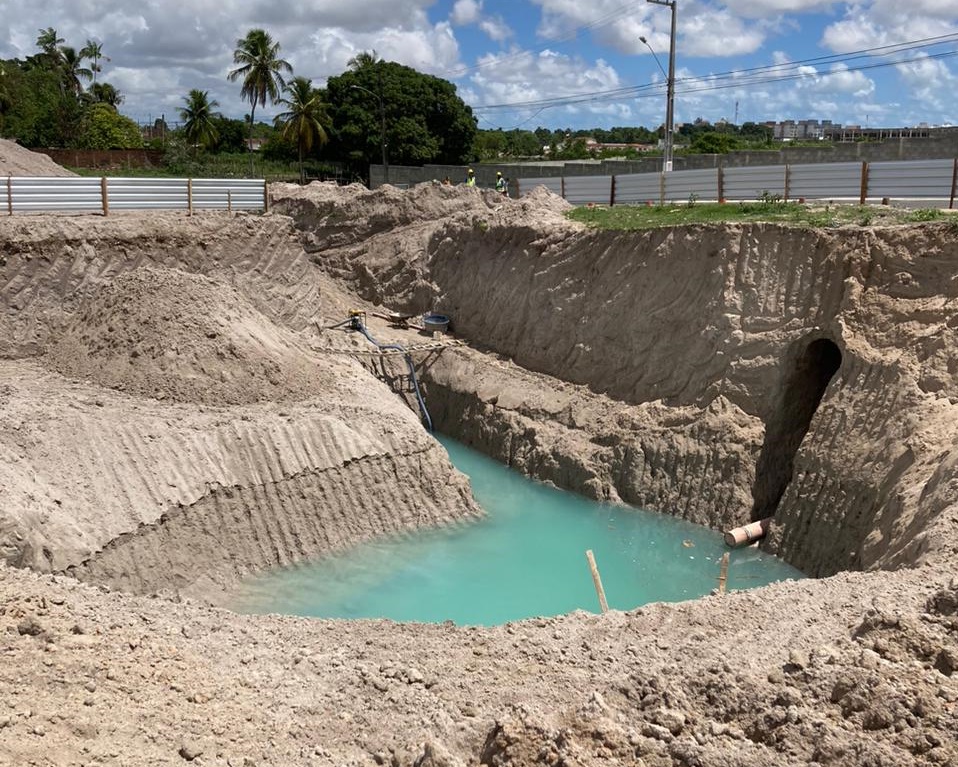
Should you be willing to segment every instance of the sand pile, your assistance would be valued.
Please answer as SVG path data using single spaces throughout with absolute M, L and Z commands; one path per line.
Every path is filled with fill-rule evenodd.
M 572 206 L 542 186 L 520 200 L 509 199 L 491 190 L 435 184 L 420 184 L 407 192 L 388 185 L 372 191 L 357 185 L 342 187 L 329 183 L 314 183 L 304 187 L 284 184 L 270 186 L 274 210 L 291 216 L 300 230 L 303 247 L 326 271 L 375 304 L 387 304 L 393 309 L 415 313 L 433 310 L 440 291 L 429 277 L 430 261 L 441 247 L 456 249 L 474 237 L 483 238 L 492 227 L 513 232 L 515 245 L 538 239 L 551 230 L 566 231 L 582 228 L 563 217 Z
M 0 139 L 0 176 L 75 176 L 76 174 L 60 166 L 46 155 L 28 150 L 8 139 Z
M 129 393 L 160 399 L 221 405 L 296 400 L 321 394 L 334 384 L 329 369 L 318 365 L 302 341 L 264 316 L 236 289 L 212 278 L 176 270 L 145 267 L 118 276 L 84 300 L 47 352 L 46 363 L 64 375 L 84 379 Z

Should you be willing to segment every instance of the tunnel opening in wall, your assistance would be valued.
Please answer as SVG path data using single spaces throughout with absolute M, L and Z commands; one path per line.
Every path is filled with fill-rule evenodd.
M 773 516 L 792 477 L 795 457 L 829 384 L 841 365 L 843 353 L 831 339 L 820 338 L 804 339 L 798 343 L 794 353 L 787 360 L 777 404 L 767 422 L 764 442 L 756 467 L 751 518 L 753 522 Z

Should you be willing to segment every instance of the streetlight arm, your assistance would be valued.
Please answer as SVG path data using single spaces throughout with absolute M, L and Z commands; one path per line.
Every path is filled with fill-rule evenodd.
M 639 40 L 648 47 L 653 56 L 655 61 L 663 75 L 668 79 L 668 75 L 666 71 L 659 60 L 655 51 L 650 44 L 645 36 L 640 36 Z

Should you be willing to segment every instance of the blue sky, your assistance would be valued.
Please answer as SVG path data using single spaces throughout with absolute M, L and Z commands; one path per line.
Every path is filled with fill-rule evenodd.
M 247 111 L 236 85 L 226 81 L 236 40 L 255 25 L 269 29 L 296 70 L 320 85 L 345 69 L 350 58 L 364 49 L 455 82 L 463 99 L 476 109 L 480 127 L 575 128 L 661 124 L 665 112 L 664 75 L 640 36 L 645 36 L 665 69 L 668 65 L 670 9 L 659 4 L 611 0 L 302 0 L 296 4 L 263 0 L 0 0 L 0 58 L 29 55 L 39 30 L 53 25 L 69 44 L 80 48 L 88 37 L 101 41 L 108 57 L 100 77 L 116 85 L 126 97 L 121 111 L 142 122 L 163 115 L 172 120 L 190 88 L 208 90 L 224 113 L 240 117 Z M 856 0 L 677 0 L 676 120 L 704 119 L 750 121 L 815 118 L 874 127 L 958 123 L 958 0 Z

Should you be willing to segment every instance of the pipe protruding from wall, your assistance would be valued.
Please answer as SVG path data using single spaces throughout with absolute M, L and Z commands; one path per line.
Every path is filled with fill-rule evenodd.
M 772 521 L 772 516 L 762 520 L 753 522 L 727 531 L 724 535 L 725 544 L 731 547 L 737 547 L 755 542 L 763 538 L 767 533 Z

